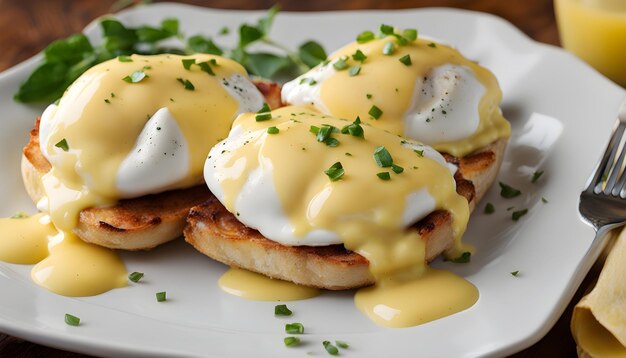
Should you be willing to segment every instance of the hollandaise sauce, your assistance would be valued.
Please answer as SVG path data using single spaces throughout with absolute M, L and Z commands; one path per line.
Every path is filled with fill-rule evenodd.
M 225 274 L 221 276 L 218 283 L 221 289 L 233 295 L 252 300 L 267 301 L 286 301 L 301 300 L 317 296 L 320 290 L 295 284 L 290 282 L 277 279 L 273 279 L 263 275 L 246 270 L 237 268 L 230 268 Z
M 205 167 L 205 177 L 209 186 L 230 212 L 236 213 L 243 223 L 250 219 L 246 207 L 248 193 L 259 190 L 255 185 L 266 180 L 264 175 L 269 174 L 280 205 L 278 209 L 265 206 L 269 210 L 281 211 L 288 219 L 291 235 L 276 235 L 276 240 L 293 245 L 320 245 L 320 236 L 333 236 L 348 249 L 366 257 L 377 285 L 358 291 L 355 301 L 358 307 L 377 323 L 392 327 L 412 326 L 465 309 L 477 300 L 477 290 L 471 284 L 452 274 L 428 269 L 425 262 L 425 242 L 416 231 L 405 228 L 436 209 L 451 212 L 454 244 L 447 254 L 455 257 L 468 250 L 461 241 L 469 216 L 468 200 L 456 193 L 455 181 L 443 157 L 431 148 L 404 139 L 380 129 L 363 124 L 359 120 L 349 121 L 327 116 L 299 107 L 285 107 L 272 112 L 270 120 L 265 115 L 245 114 L 236 119 L 231 137 L 212 151 Z M 255 227 L 272 240 L 272 228 Z M 458 296 L 454 299 L 434 299 L 438 294 Z

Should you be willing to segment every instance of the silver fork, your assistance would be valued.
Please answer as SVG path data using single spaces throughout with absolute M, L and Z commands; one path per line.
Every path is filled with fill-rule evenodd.
M 622 143 L 626 130 L 626 101 L 621 104 L 616 124 L 607 147 L 601 160 L 588 181 L 586 189 L 580 194 L 579 211 L 584 220 L 596 230 L 596 236 L 588 254 L 596 255 L 600 249 L 604 246 L 606 234 L 612 230 L 626 223 L 626 172 L 623 167 L 626 155 L 626 143 Z

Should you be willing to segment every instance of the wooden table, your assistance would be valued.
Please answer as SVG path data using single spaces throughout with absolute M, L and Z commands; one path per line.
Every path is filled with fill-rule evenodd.
M 0 72 L 15 65 L 40 51 L 50 42 L 79 31 L 94 18 L 110 12 L 115 0 L 82 0 L 78 1 L 66 0 L 43 1 L 31 0 L 0 0 Z M 400 0 L 342 0 L 321 0 L 306 2 L 302 0 L 284 0 L 279 2 L 285 11 L 311 11 L 328 10 L 409 8 L 433 6 L 441 6 L 454 7 L 492 13 L 506 19 L 537 41 L 555 45 L 559 43 L 552 4 L 551 0 Z M 541 341 L 529 348 L 515 355 L 515 357 L 571 357 L 576 355 L 575 344 L 570 334 L 569 325 L 573 303 L 579 300 L 584 290 L 597 275 L 597 268 L 592 271 L 568 308 L 555 326 Z M 0 357 L 85 357 L 82 355 L 54 349 L 35 344 L 0 333 Z M 269 0 L 221 0 L 209 1 L 189 0 L 180 2 L 218 8 L 245 9 L 266 9 L 276 2 Z

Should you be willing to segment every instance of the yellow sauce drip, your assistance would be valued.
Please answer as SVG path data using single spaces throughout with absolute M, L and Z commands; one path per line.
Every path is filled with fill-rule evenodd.
M 373 321 L 381 326 L 398 328 L 414 326 L 436 320 L 464 310 L 472 306 L 478 299 L 479 294 L 476 287 L 464 279 L 448 271 L 428 268 L 420 278 L 395 282 L 391 278 L 384 279 L 373 286 L 360 289 L 355 296 L 355 303 L 358 308 Z
M 127 273 L 124 265 L 116 253 L 112 250 L 84 242 L 73 234 L 62 231 L 51 242 L 50 255 L 35 266 L 31 273 L 31 277 L 35 283 L 51 291 L 64 296 L 91 296 L 103 293 L 115 288 L 127 286 Z
M 48 256 L 48 237 L 55 235 L 57 231 L 51 223 L 49 217 L 43 214 L 38 214 L 27 218 L 4 218 L 0 219 L 0 261 L 18 264 L 34 264 L 42 260 Z
M 246 270 L 235 268 L 231 268 L 219 278 L 218 284 L 223 291 L 236 296 L 252 300 L 265 301 L 290 301 L 307 299 L 319 295 L 318 289 L 298 285 L 290 282 L 277 279 L 273 279 L 263 275 Z
M 383 55 L 385 44 L 396 41 L 392 36 L 361 44 L 352 43 L 334 53 L 329 59 L 334 60 L 345 56 L 349 58 L 359 49 L 368 57 L 361 66 L 361 72 L 355 76 L 350 76 L 348 71 L 337 71 L 321 84 L 321 99 L 329 113 L 335 116 L 345 118 L 354 118 L 358 115 L 362 120 L 372 118 L 368 113 L 374 103 L 384 112 L 378 120 L 370 120 L 366 122 L 395 134 L 404 135 L 404 117 L 410 106 L 417 79 L 427 76 L 432 69 L 447 64 L 463 66 L 470 69 L 485 88 L 485 93 L 480 101 L 478 111 L 480 118 L 478 128 L 473 135 L 457 141 L 445 143 L 438 143 L 432 146 L 439 151 L 448 153 L 454 156 L 461 157 L 485 146 L 501 138 L 507 138 L 510 134 L 510 125 L 502 116 L 499 107 L 502 98 L 502 94 L 496 79 L 492 73 L 486 69 L 462 56 L 458 51 L 445 45 L 437 44 L 435 48 L 429 47 L 430 41 L 419 39 L 404 46 L 397 46 L 393 55 Z M 408 66 L 403 65 L 398 59 L 409 54 L 412 64 Z
M 43 185 L 50 201 L 50 211 L 54 225 L 68 232 L 76 226 L 79 211 L 87 207 L 113 204 L 120 197 L 115 185 L 117 169 L 133 147 L 146 122 L 160 108 L 167 107 L 174 117 L 188 144 L 189 152 L 189 171 L 184 179 L 178 182 L 175 188 L 184 188 L 201 182 L 204 158 L 212 146 L 227 135 L 238 107 L 238 101 L 231 96 L 221 83 L 234 74 L 247 75 L 243 67 L 233 61 L 212 55 L 199 54 L 192 56 L 163 55 L 149 56 L 132 55 L 132 62 L 124 62 L 114 59 L 95 66 L 86 72 L 68 88 L 52 117 L 63 119 L 53 129 L 44 151 L 48 153 L 60 152 L 54 145 L 65 139 L 70 150 L 64 155 L 56 157 L 52 170 L 43 177 Z M 212 76 L 195 66 L 186 71 L 181 60 L 193 58 L 198 62 L 216 60 L 218 64 L 211 66 L 216 75 Z M 122 79 L 136 71 L 143 71 L 148 77 L 136 83 L 128 83 Z M 196 89 L 187 91 L 177 78 L 190 81 Z M 89 178 L 89 183 L 83 182 L 85 177 Z
M 340 129 L 351 122 L 323 115 L 298 107 L 285 107 L 272 112 L 272 120 L 257 123 L 254 114 L 244 114 L 235 121 L 234 127 L 239 125 L 250 134 L 247 138 L 247 143 L 230 152 L 223 152 L 226 162 L 220 184 L 224 192 L 225 207 L 232 212 L 236 212 L 235 201 L 250 173 L 261 165 L 271 165 L 274 184 L 284 210 L 294 228 L 295 237 L 317 229 L 325 229 L 337 233 L 347 248 L 367 258 L 370 264 L 370 270 L 378 282 L 395 281 L 404 283 L 392 290 L 388 284 L 381 284 L 374 289 L 358 294 L 357 304 L 364 312 L 380 304 L 394 307 L 405 295 L 416 297 L 422 294 L 421 276 L 425 268 L 425 244 L 417 232 L 405 229 L 402 219 L 406 196 L 420 190 L 427 190 L 435 202 L 434 210 L 447 210 L 453 215 L 452 229 L 456 244 L 451 251 L 455 254 L 465 250 L 460 240 L 470 215 L 467 200 L 456 193 L 454 180 L 447 168 L 433 159 L 418 155 L 413 149 L 405 147 L 403 139 L 382 130 L 364 125 L 364 138 L 337 133 L 331 135 L 341 143 L 334 148 L 318 142 L 309 127 L 328 124 Z M 403 173 L 397 174 L 389 168 L 380 168 L 372 157 L 377 146 L 384 146 L 393 157 L 393 163 L 404 168 Z M 425 322 L 418 310 L 406 310 L 401 319 L 389 321 L 387 325 L 411 326 Z M 341 180 L 332 182 L 323 172 L 337 161 L 342 163 L 345 173 Z M 467 308 L 476 301 L 476 291 L 474 287 L 474 296 L 465 295 L 461 303 L 444 311 L 450 313 Z M 454 280 L 443 274 L 429 274 L 435 277 L 444 277 L 447 293 L 455 290 L 447 285 Z M 391 180 L 383 181 L 376 174 L 385 171 L 390 172 Z M 280 132 L 271 136 L 263 129 L 275 125 Z M 367 195 L 375 191 L 389 193 L 384 201 L 381 195 Z

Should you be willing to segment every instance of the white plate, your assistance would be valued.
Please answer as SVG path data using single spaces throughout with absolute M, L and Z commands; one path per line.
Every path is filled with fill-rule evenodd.
M 505 95 L 502 109 L 514 128 L 500 179 L 523 190 L 523 196 L 508 200 L 500 198 L 496 187 L 491 190 L 484 202 L 494 202 L 498 212 L 485 216 L 481 204 L 474 215 L 465 239 L 479 248 L 469 265 L 436 262 L 436 266 L 450 268 L 475 284 L 480 289 L 480 300 L 471 309 L 431 323 L 407 329 L 384 329 L 373 324 L 354 308 L 351 293 L 326 293 L 311 300 L 289 303 L 296 315 L 286 320 L 273 317 L 274 303 L 242 300 L 219 291 L 216 282 L 225 267 L 200 255 L 180 241 L 149 252 L 121 254 L 129 270 L 147 273 L 142 283 L 90 298 L 65 298 L 35 286 L 29 279 L 30 267 L 0 263 L 0 331 L 46 345 L 95 355 L 289 357 L 311 352 L 326 355 L 321 344 L 323 340 L 345 340 L 351 347 L 341 353 L 346 356 L 371 357 L 392 356 L 461 357 L 510 354 L 534 343 L 554 324 L 582 279 L 584 272 L 575 273 L 593 237 L 593 231 L 580 220 L 577 211 L 578 194 L 603 150 L 624 91 L 563 50 L 533 42 L 508 23 L 490 15 L 450 9 L 419 10 L 304 13 L 282 13 L 277 17 L 272 36 L 293 47 L 310 38 L 318 39 L 329 51 L 353 40 L 358 32 L 386 23 L 401 27 L 417 27 L 420 32 L 457 45 L 463 53 L 495 72 Z M 35 210 L 22 187 L 19 171 L 20 150 L 27 140 L 27 133 L 41 108 L 13 103 L 12 95 L 20 83 L 40 60 L 36 57 L 0 75 L 0 168 L 1 217 L 22 210 Z M 117 16 L 129 25 L 156 24 L 164 17 L 177 16 L 185 33 L 215 34 L 219 28 L 253 20 L 263 12 L 213 10 L 173 4 L 157 4 L 128 10 Z M 299 321 L 306 326 L 305 344 L 298 348 L 283 347 L 284 322 Z M 509 207 L 528 208 L 530 213 L 517 222 L 511 221 Z M 68 327 L 62 318 L 66 312 L 82 317 L 81 327 Z M 167 290 L 170 301 L 157 304 L 154 293 Z M 534 170 L 546 170 L 542 178 L 533 185 L 529 179 Z M 94 39 L 99 31 L 93 23 L 85 32 Z M 586 267 L 595 258 L 587 257 L 581 266 Z M 518 278 L 509 272 L 520 270 Z M 541 203 L 542 196 L 550 201 L 546 204 Z

